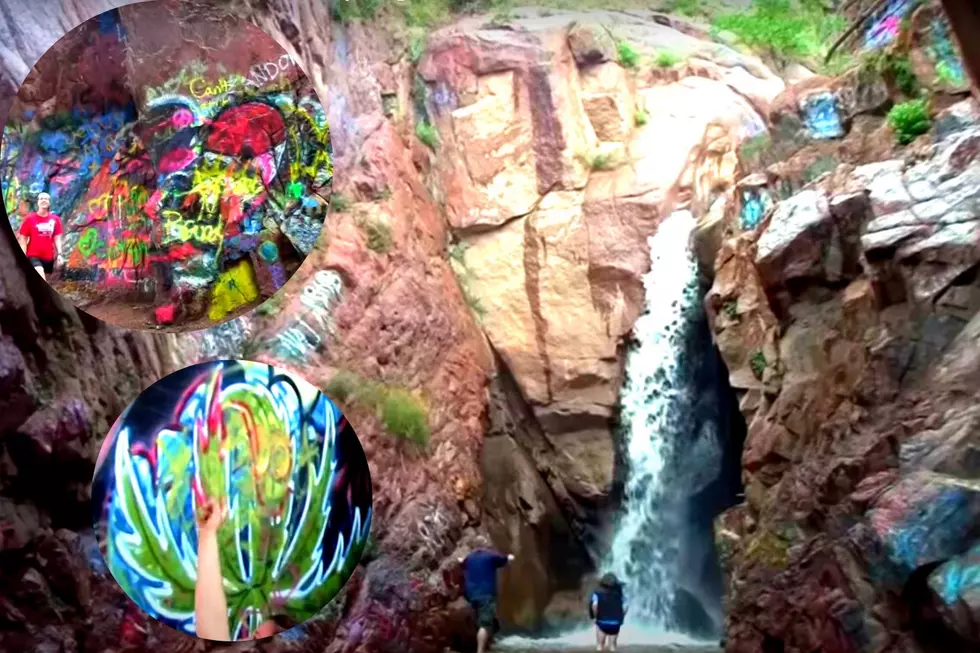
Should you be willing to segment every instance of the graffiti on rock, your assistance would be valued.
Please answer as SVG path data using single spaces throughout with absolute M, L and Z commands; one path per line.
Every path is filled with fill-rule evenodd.
M 343 289 L 342 278 L 333 270 L 320 270 L 304 288 L 301 293 L 301 301 L 303 308 L 292 324 L 277 335 L 275 346 L 276 352 L 286 360 L 306 360 L 308 356 L 320 348 L 324 338 L 333 332 L 331 313 L 339 299 Z
M 935 593 L 948 605 L 954 604 L 961 600 L 968 594 L 980 591 L 980 544 L 977 544 L 968 552 L 943 564 L 930 576 L 929 583 Z
M 829 91 L 808 96 L 802 100 L 800 107 L 804 122 L 811 137 L 820 140 L 832 139 L 842 137 L 845 133 L 835 95 Z
M 168 625 L 196 635 L 195 587 L 211 562 L 217 565 L 229 608 L 229 626 L 233 639 L 250 639 L 261 623 L 281 613 L 298 622 L 310 618 L 336 595 L 352 572 L 365 546 L 371 523 L 371 486 L 367 462 L 350 425 L 329 399 L 303 380 L 266 365 L 242 361 L 223 361 L 194 365 L 161 380 L 129 406 L 114 426 L 100 453 L 93 490 L 99 507 L 96 516 L 102 551 L 113 577 L 143 611 Z M 202 553 L 197 512 L 212 500 L 225 502 L 229 511 L 217 531 L 219 548 L 214 560 Z
M 764 187 L 747 187 L 742 189 L 741 196 L 740 227 L 744 230 L 754 230 L 759 224 L 772 205 L 772 199 L 767 191 Z
M 153 88 L 131 84 L 124 105 L 95 110 L 87 105 L 53 110 L 40 120 L 29 102 L 18 98 L 11 123 L 4 129 L 0 168 L 4 204 L 15 228 L 33 208 L 37 193 L 50 192 L 52 209 L 65 223 L 66 281 L 95 282 L 100 287 L 132 288 L 146 278 L 176 298 L 197 294 L 217 283 L 231 266 L 252 266 L 265 296 L 279 289 L 313 246 L 326 214 L 326 198 L 333 173 L 330 135 L 325 113 L 308 79 L 291 56 L 285 54 L 237 73 L 218 70 L 205 59 L 188 64 L 167 83 Z M 210 307 L 209 316 L 227 314 L 222 308 Z M 126 48 L 124 32 L 115 47 Z M 297 239 L 296 224 L 306 228 Z
M 930 44 L 928 50 L 935 63 L 937 79 L 954 87 L 962 87 L 966 85 L 968 80 L 961 55 L 951 36 L 949 23 L 945 13 L 934 17 L 929 26 L 929 38 Z
M 913 7 L 913 0 L 891 0 L 874 15 L 864 33 L 864 43 L 866 49 L 878 49 L 893 43 L 898 37 L 901 31 L 902 21 Z

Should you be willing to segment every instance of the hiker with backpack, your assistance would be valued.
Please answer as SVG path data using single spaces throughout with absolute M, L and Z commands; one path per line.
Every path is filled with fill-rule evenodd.
M 611 573 L 607 573 L 601 579 L 597 588 L 590 598 L 589 613 L 596 626 L 596 651 L 615 651 L 619 632 L 628 608 L 624 595 L 622 586 L 616 576 Z

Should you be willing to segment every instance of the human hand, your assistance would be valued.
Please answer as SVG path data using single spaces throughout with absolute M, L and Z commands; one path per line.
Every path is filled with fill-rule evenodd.
M 197 514 L 198 529 L 200 534 L 205 535 L 215 535 L 227 515 L 227 506 L 224 500 L 219 502 L 212 499 L 207 501 L 203 505 L 199 504 Z

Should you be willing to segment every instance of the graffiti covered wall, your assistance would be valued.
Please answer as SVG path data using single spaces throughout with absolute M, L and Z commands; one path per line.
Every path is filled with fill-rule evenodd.
M 28 77 L 4 134 L 1 169 L 5 205 L 14 228 L 33 207 L 37 193 L 47 190 L 52 196 L 52 210 L 65 221 L 66 279 L 96 287 L 132 289 L 144 284 L 156 294 L 170 297 L 189 315 L 204 315 L 217 322 L 260 295 L 268 297 L 281 287 L 314 245 L 325 216 L 332 171 L 329 131 L 323 109 L 311 85 L 295 61 L 270 38 L 250 25 L 238 25 L 228 39 L 230 54 L 222 59 L 209 50 L 182 47 L 179 68 L 159 65 L 160 57 L 140 56 L 140 50 L 158 46 L 145 34 L 157 26 L 160 17 L 125 8 L 82 26 L 44 56 L 78 61 L 94 49 L 127 59 L 125 70 L 116 70 L 112 88 L 125 88 L 113 98 L 104 94 L 104 71 L 82 71 L 70 98 L 58 98 L 54 108 L 39 108 L 28 91 L 42 82 Z M 46 70 L 41 66 L 31 74 L 39 78 Z

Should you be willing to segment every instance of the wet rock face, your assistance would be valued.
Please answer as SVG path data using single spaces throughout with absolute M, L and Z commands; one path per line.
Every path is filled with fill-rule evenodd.
M 977 505 L 977 389 L 980 316 L 976 294 L 978 194 L 974 126 L 964 118 L 976 111 L 969 101 L 948 111 L 940 140 L 919 163 L 892 160 L 845 168 L 777 205 L 761 224 L 720 245 L 714 284 L 706 300 L 715 333 L 749 428 L 742 460 L 747 501 L 716 522 L 716 538 L 727 576 L 727 651 L 756 651 L 779 645 L 784 650 L 895 651 L 918 645 L 965 652 L 976 649 L 975 547 L 980 539 L 980 516 Z

